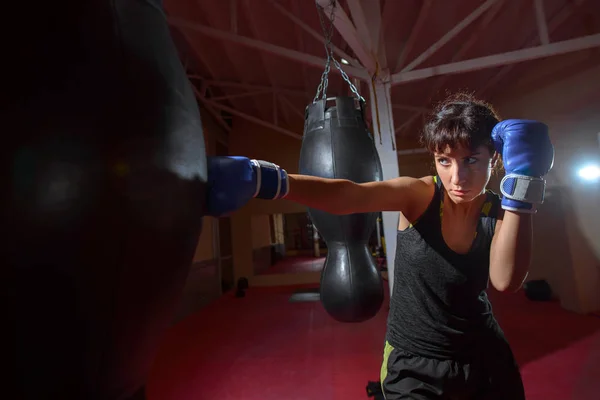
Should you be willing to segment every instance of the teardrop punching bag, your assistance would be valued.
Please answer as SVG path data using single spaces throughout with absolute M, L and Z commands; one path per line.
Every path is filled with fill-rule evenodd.
M 327 245 L 328 251 L 321 279 L 321 301 L 325 309 L 334 319 L 344 322 L 361 322 L 374 316 L 380 308 L 383 301 L 383 286 L 380 274 L 368 247 L 368 242 L 375 226 L 378 213 L 363 213 L 347 215 L 335 215 L 309 207 L 308 211 L 311 219 Z M 364 120 L 363 102 L 350 97 L 335 97 L 335 105 L 328 107 L 324 98 L 314 102 L 306 108 L 304 133 L 299 164 L 299 173 L 327 178 L 346 179 L 359 183 L 382 180 L 382 170 L 378 154 Z
M 174 44 L 159 0 L 69 0 L 57 2 L 11 2 L 2 9 L 19 26 L 27 26 L 28 34 L 19 40 L 3 35 L 5 56 L 0 117 L 3 129 L 2 160 L 3 239 L 0 264 L 11 271 L 0 278 L 4 329 L 11 329 L 11 342 L 2 344 L 15 354 L 12 399 L 119 400 L 130 398 L 143 387 L 160 340 L 172 320 L 201 233 L 206 194 L 206 164 L 203 134 L 197 102 Z

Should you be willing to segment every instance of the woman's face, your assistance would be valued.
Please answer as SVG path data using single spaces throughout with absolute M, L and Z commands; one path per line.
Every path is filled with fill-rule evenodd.
M 455 149 L 448 148 L 443 152 L 437 152 L 434 154 L 436 170 L 448 194 L 455 203 L 465 203 L 473 200 L 479 195 L 484 192 L 490 178 L 492 170 L 497 160 L 497 153 L 491 154 L 489 150 L 486 146 L 481 146 L 475 149 L 468 149 L 458 145 Z

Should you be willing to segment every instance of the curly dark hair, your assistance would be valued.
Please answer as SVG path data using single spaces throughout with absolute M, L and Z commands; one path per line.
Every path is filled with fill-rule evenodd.
M 452 149 L 460 146 L 471 149 L 484 145 L 494 154 L 494 146 L 491 139 L 491 133 L 494 126 L 501 120 L 491 105 L 475 97 L 471 94 L 462 92 L 450 96 L 437 105 L 426 123 L 421 136 L 421 142 L 431 153 L 442 152 L 448 147 Z

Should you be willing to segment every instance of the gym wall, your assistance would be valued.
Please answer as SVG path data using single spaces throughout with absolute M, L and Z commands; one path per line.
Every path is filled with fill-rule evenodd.
M 533 77 L 524 76 L 521 84 L 495 102 L 504 118 L 528 118 L 542 120 L 548 124 L 555 148 L 555 164 L 547 179 L 549 196 L 535 220 L 534 236 L 535 242 L 533 266 L 529 279 L 546 279 L 560 299 L 563 307 L 576 312 L 585 313 L 600 310 L 600 213 L 597 208 L 600 203 L 600 184 L 582 182 L 577 176 L 577 169 L 588 159 L 600 160 L 600 146 L 597 139 L 600 128 L 600 68 L 599 64 L 585 68 L 585 63 L 582 71 L 549 85 L 532 90 Z
M 255 275 L 266 270 L 271 266 L 271 245 L 272 241 L 271 234 L 271 230 L 270 215 L 253 215 L 251 218 L 252 234 L 250 240 L 252 241 L 253 251 L 253 269 Z

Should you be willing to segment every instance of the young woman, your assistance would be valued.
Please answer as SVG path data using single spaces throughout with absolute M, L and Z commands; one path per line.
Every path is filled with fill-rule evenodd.
M 283 197 L 310 207 L 337 214 L 383 211 L 400 211 L 394 278 L 381 376 L 385 399 L 525 399 L 524 390 L 519 371 L 510 348 L 494 316 L 486 294 L 488 280 L 498 291 L 517 290 L 526 277 L 531 255 L 532 217 L 536 205 L 543 200 L 544 176 L 552 166 L 553 152 L 546 126 L 536 121 L 518 120 L 501 121 L 490 106 L 466 95 L 449 98 L 438 107 L 425 127 L 422 139 L 435 161 L 436 175 L 419 178 L 401 177 L 387 181 L 358 184 L 350 181 L 289 174 L 272 164 L 254 160 L 242 164 L 240 158 L 209 162 L 209 174 L 214 170 L 218 198 L 231 198 L 233 194 L 223 192 L 227 186 L 231 187 L 231 177 L 247 182 L 247 192 L 238 203 L 244 203 L 248 195 L 267 199 Z M 502 153 L 506 174 L 501 186 L 503 198 L 486 189 L 492 172 L 500 163 Z M 259 169 L 262 176 L 257 187 L 256 175 Z M 222 214 L 222 210 L 210 210 L 213 215 Z

